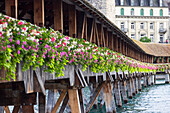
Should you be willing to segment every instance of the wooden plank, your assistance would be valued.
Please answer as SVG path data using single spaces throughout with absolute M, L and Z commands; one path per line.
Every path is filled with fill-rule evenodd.
M 77 22 L 76 17 L 76 9 L 74 5 L 69 5 L 69 36 L 76 38 L 77 30 L 77 25 L 76 20 Z
M 99 37 L 97 26 L 96 21 L 95 23 L 95 27 L 96 37 L 95 37 L 97 41 L 96 43 L 100 48 Z
M 93 19 L 92 25 L 90 37 L 90 42 L 93 43 L 93 39 L 94 33 L 95 32 L 94 29 L 94 21 Z
M 18 4 L 17 1 L 19 0 L 5 0 L 5 7 L 6 15 L 8 15 L 8 16 L 17 18 L 17 8 Z M 12 9 L 13 11 L 12 7 L 13 5 L 15 9 L 14 12 L 15 12 L 13 15 L 13 13 Z
M 94 103 L 102 88 L 104 84 L 105 83 L 101 83 L 101 85 L 100 83 L 94 92 L 91 98 L 90 99 L 89 103 L 88 103 L 86 108 L 86 112 L 89 112 L 92 107 Z
M 132 94 L 132 84 L 130 78 L 131 80 L 131 76 L 132 75 L 128 74 L 127 86 L 128 90 L 128 95 L 129 99 L 132 99 L 133 95 Z
M 71 110 L 72 113 L 81 113 L 80 101 L 79 100 L 78 89 L 69 89 L 68 92 L 69 95 L 69 99 Z
M 30 93 L 34 92 L 33 89 L 33 67 L 29 67 L 31 68 L 29 69 L 28 70 L 24 72 L 24 81 L 25 91 L 26 93 Z
M 44 80 L 43 82 L 41 75 L 40 77 L 40 69 L 37 69 L 36 67 L 35 73 L 37 74 L 35 74 L 37 78 L 38 82 L 42 92 L 43 92 L 44 95 L 46 95 L 44 84 Z
M 39 100 L 38 98 L 39 102 L 39 113 L 45 113 L 45 108 L 46 104 L 45 106 L 46 102 L 46 96 L 42 93 L 40 91 L 39 96 Z
M 105 33 L 104 30 L 103 25 L 101 26 L 102 32 L 102 38 L 103 46 L 106 47 L 105 37 Z
M 20 106 L 14 106 L 12 113 L 18 113 L 19 112 Z
M 44 0 L 34 0 L 34 24 L 35 24 L 42 27 L 43 25 L 44 27 Z
M 122 107 L 122 103 L 121 99 L 120 88 L 119 82 L 120 81 L 116 80 L 114 82 L 114 92 L 116 100 L 117 105 L 118 107 Z
M 6 113 L 10 113 L 9 107 L 8 106 L 4 106 L 4 109 Z
M 60 95 L 60 96 L 57 101 L 51 113 L 56 113 L 61 103 L 65 97 L 67 92 L 67 90 L 63 90 L 61 94 Z
M 86 41 L 87 39 L 87 17 L 85 13 L 84 16 L 83 25 L 81 38 L 85 39 Z
M 51 112 L 53 108 L 54 94 L 54 90 L 48 90 L 48 94 L 46 107 L 46 111 L 47 113 L 51 113 Z
M 80 101 L 81 113 L 85 113 L 84 103 L 83 98 L 83 96 L 82 89 L 78 89 L 79 99 Z
M 67 93 L 64 99 L 60 109 L 59 113 L 63 113 L 67 105 L 69 98 L 68 93 Z
M 123 79 L 120 83 L 121 87 L 120 85 L 121 93 L 123 98 L 123 102 L 126 103 L 128 102 L 126 91 L 126 81 L 124 80 Z
M 109 113 L 116 112 L 116 107 L 114 102 L 113 104 L 114 99 L 112 95 L 114 95 L 112 93 L 111 82 L 107 83 L 107 81 L 103 86 L 103 90 L 105 103 L 106 107 L 106 112 Z
M 79 69 L 80 75 L 81 78 L 84 84 L 84 86 L 88 86 L 88 85 L 84 77 L 83 73 L 81 69 Z
M 25 113 L 34 113 L 34 106 L 32 105 L 23 105 L 22 108 L 22 112 Z
M 59 31 L 62 33 L 63 33 L 63 5 L 62 0 L 53 0 L 53 3 L 54 7 L 53 5 L 54 11 L 54 30 Z

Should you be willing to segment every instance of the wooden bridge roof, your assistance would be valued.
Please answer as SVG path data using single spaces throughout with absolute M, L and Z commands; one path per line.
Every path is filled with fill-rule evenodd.
M 143 49 L 143 51 L 144 51 L 148 54 L 155 56 L 170 56 L 170 44 L 166 44 L 154 43 L 143 43 L 139 41 L 132 39 L 139 47 Z

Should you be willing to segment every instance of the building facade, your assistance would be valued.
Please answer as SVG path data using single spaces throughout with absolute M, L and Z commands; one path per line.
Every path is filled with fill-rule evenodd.
M 115 0 L 116 2 L 116 23 L 119 28 L 130 37 L 136 39 L 136 40 L 140 40 L 141 38 L 146 36 L 146 37 L 150 38 L 152 42 L 157 43 L 165 43 L 169 42 L 168 38 L 169 34 L 169 11 L 165 1 L 161 0 Z

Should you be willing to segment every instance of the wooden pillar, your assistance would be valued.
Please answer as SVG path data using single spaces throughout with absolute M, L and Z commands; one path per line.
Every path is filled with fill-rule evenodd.
M 141 79 L 141 74 L 139 74 L 138 78 L 137 76 L 138 82 L 138 88 L 140 92 L 142 90 Z
M 156 57 L 156 63 L 159 63 L 159 57 Z
M 117 78 L 114 82 L 114 95 L 115 93 L 116 102 L 118 107 L 122 107 L 121 95 L 120 91 L 120 87 L 119 83 L 120 85 L 119 79 L 120 81 L 119 77 L 118 73 L 116 74 Z
M 147 75 L 148 74 L 144 73 L 143 81 L 144 87 L 147 87 Z
M 166 58 L 166 63 L 169 63 L 169 57 Z
M 113 39 L 114 37 L 114 51 L 116 51 L 117 53 L 118 49 L 118 40 L 117 35 L 114 35 Z
M 108 83 L 106 82 L 103 87 L 104 98 L 106 107 L 106 113 L 112 113 L 112 112 L 116 113 L 116 107 L 114 101 L 113 103 L 114 100 L 112 92 L 111 83 L 110 82 Z
M 127 86 L 128 90 L 128 95 L 129 99 L 132 99 L 133 95 L 132 94 L 132 89 L 131 76 L 129 73 L 128 76 Z
M 109 37 L 108 43 L 109 41 L 109 49 L 112 50 L 113 50 L 113 37 L 112 33 L 109 32 L 109 36 L 108 39 Z
M 161 57 L 161 63 L 164 63 L 164 57 Z
M 76 10 L 75 5 L 69 5 L 69 36 L 76 38 L 77 30 L 76 16 Z
M 165 84 L 169 84 L 170 82 L 170 76 L 169 78 L 170 75 L 168 74 L 166 74 L 165 77 Z
M 135 97 L 136 93 L 136 91 L 135 88 L 136 90 L 135 85 L 135 78 L 134 80 L 135 76 L 134 78 L 134 72 L 132 75 L 133 77 L 131 78 L 132 88 L 132 93 Z
M 121 49 L 121 39 L 122 38 L 118 37 L 118 52 L 121 53 L 122 52 Z
M 127 97 L 126 90 L 127 90 L 126 86 L 126 82 L 125 77 L 126 79 L 124 72 L 123 74 L 123 78 L 120 84 L 121 84 L 120 88 L 121 86 L 121 91 L 123 98 L 124 103 L 127 103 L 128 102 Z
M 5 0 L 5 7 L 6 15 L 8 15 L 8 16 L 17 18 L 17 17 L 18 13 L 17 15 L 18 10 L 17 12 L 18 4 L 18 0 Z M 14 6 L 14 10 L 13 8 Z
M 135 81 L 135 89 L 137 95 L 138 93 L 138 82 L 137 73 L 135 73 L 135 79 L 134 77 Z
M 54 7 L 53 5 L 54 11 L 54 30 L 59 31 L 62 33 L 63 33 L 63 5 L 62 0 L 53 0 L 53 3 Z
M 104 37 L 105 43 L 105 47 L 108 47 L 108 32 L 106 27 L 104 30 Z
M 155 77 L 152 73 L 151 78 L 151 85 L 154 85 L 155 83 L 154 77 Z
M 81 113 L 80 101 L 79 100 L 78 89 L 69 89 L 68 92 L 69 95 L 69 99 L 71 110 L 72 113 Z
M 34 24 L 35 24 L 41 27 L 44 26 L 44 0 L 34 0 Z
M 46 98 L 44 94 L 43 93 L 39 93 L 39 113 L 45 113 L 45 108 Z

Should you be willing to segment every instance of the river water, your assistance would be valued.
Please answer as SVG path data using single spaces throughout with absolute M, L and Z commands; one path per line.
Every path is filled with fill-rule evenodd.
M 129 99 L 127 104 L 123 104 L 123 106 L 122 108 L 118 108 L 117 111 L 119 113 L 170 113 L 170 84 L 159 84 L 145 88 L 143 88 L 141 92 L 134 97 L 133 99 Z M 105 113 L 105 107 L 101 108 L 103 109 L 91 110 L 91 113 Z M 161 83 L 161 81 L 157 81 L 157 83 Z

